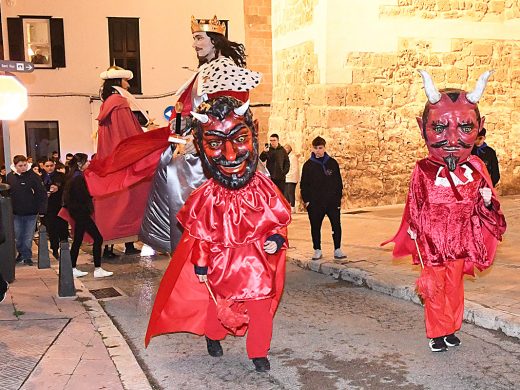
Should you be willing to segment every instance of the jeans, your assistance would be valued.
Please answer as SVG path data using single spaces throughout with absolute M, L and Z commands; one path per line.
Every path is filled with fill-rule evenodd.
M 32 241 L 35 231 L 36 223 L 37 219 L 37 215 L 14 215 L 14 228 L 15 236 L 16 248 L 19 254 L 21 260 L 27 260 L 32 258 Z

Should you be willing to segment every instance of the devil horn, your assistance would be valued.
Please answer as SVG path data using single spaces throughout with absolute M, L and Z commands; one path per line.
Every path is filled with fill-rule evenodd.
M 239 116 L 243 116 L 248 109 L 249 107 L 250 102 L 248 99 L 243 105 L 239 107 L 234 109 L 235 114 Z
M 466 99 L 470 102 L 474 104 L 478 103 L 482 96 L 485 88 L 487 84 L 489 77 L 496 71 L 492 70 L 488 70 L 481 75 L 478 80 L 475 89 L 471 92 L 467 94 L 466 95 Z
M 441 97 L 441 94 L 437 89 L 434 84 L 432 77 L 424 70 L 418 70 L 422 77 L 425 91 L 428 100 L 431 104 L 435 104 L 440 101 Z
M 209 121 L 209 117 L 205 114 L 201 114 L 191 111 L 192 116 L 200 122 L 204 124 L 208 122 Z

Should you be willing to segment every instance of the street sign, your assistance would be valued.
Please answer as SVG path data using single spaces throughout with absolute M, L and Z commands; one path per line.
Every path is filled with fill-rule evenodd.
M 34 68 L 34 64 L 30 62 L 22 61 L 16 61 L 0 60 L 0 69 L 1 71 L 12 72 L 16 72 L 29 73 L 33 72 Z
M 168 106 L 164 111 L 164 116 L 167 121 L 169 121 L 172 115 L 174 107 L 172 106 Z
M 15 120 L 26 110 L 28 103 L 27 90 L 17 78 L 10 76 L 0 75 L 0 120 Z

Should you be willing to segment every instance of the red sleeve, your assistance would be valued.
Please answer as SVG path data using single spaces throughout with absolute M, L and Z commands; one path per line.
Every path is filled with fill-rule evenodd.
M 206 241 L 199 240 L 195 240 L 192 251 L 191 257 L 191 261 L 195 266 L 202 267 L 208 267 L 209 261 L 209 252 L 210 254 L 209 245 Z

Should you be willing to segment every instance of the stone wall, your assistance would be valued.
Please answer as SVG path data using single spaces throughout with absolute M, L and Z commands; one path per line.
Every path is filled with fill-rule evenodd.
M 415 119 L 421 115 L 426 99 L 417 69 L 427 69 L 432 75 L 438 88 L 454 87 L 472 90 L 480 74 L 489 69 L 495 69 L 479 106 L 482 115 L 486 117 L 487 141 L 498 153 L 502 176 L 499 188 L 503 194 L 518 193 L 520 188 L 520 96 L 518 92 L 520 85 L 520 40 L 443 38 L 442 50 L 435 49 L 438 41 L 407 36 L 398 38 L 396 50 L 381 52 L 348 52 L 336 61 L 342 61 L 348 81 L 342 84 L 320 84 L 316 42 L 312 39 L 274 52 L 274 85 L 270 127 L 280 133 L 282 143 L 291 142 L 301 154 L 301 163 L 310 156 L 311 140 L 319 134 L 328 141 L 327 149 L 339 162 L 345 185 L 344 207 L 355 207 L 390 204 L 404 202 L 410 175 L 416 160 L 428 154 Z M 414 17 L 425 17 L 424 12 L 452 12 L 438 8 L 443 1 L 399 1 L 400 6 L 380 8 L 381 15 L 388 19 L 389 9 L 400 10 L 398 18 L 406 23 L 404 16 L 414 10 Z M 476 3 L 486 3 L 488 10 L 497 10 L 497 3 L 505 3 L 501 13 L 493 12 L 504 17 L 507 11 L 518 10 L 518 2 L 479 1 L 475 2 L 448 1 L 449 5 L 473 4 L 459 11 L 467 17 L 477 10 Z M 434 8 L 426 6 L 435 4 Z

